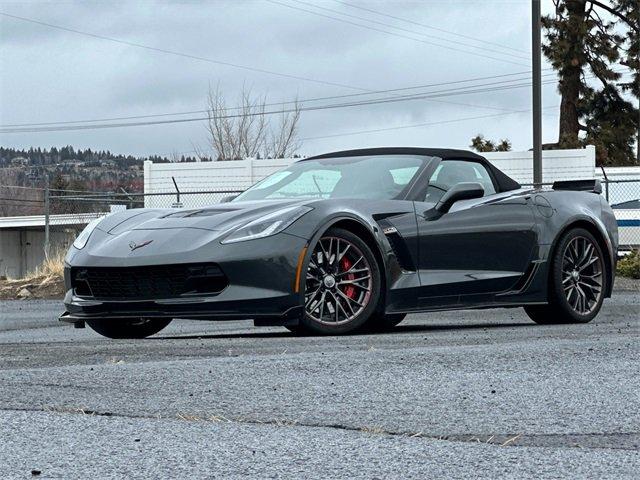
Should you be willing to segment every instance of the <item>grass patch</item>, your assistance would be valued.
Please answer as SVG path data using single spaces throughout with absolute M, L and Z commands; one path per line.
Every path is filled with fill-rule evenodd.
M 33 271 L 23 278 L 17 279 L 7 279 L 0 276 L 0 300 L 22 299 L 35 298 L 61 298 L 64 294 L 64 264 L 65 252 L 60 251 L 52 255 Z
M 44 279 L 52 277 L 58 278 L 62 278 L 64 273 L 64 265 L 65 251 L 59 251 L 48 258 L 32 272 L 23 279 L 27 281 L 37 279 Z
M 617 275 L 631 278 L 636 279 L 640 279 L 640 250 L 633 250 L 633 251 L 618 261 L 617 268 Z

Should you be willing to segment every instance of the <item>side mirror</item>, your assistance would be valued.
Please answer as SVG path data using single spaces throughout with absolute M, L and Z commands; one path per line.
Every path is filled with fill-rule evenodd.
M 235 199 L 238 195 L 231 195 L 223 197 L 220 201 L 220 203 L 228 203 Z
M 462 200 L 465 200 L 477 198 L 484 196 L 484 188 L 480 183 L 472 182 L 463 182 L 455 185 L 445 193 L 435 207 L 436 210 L 442 213 L 447 213 L 455 202 Z

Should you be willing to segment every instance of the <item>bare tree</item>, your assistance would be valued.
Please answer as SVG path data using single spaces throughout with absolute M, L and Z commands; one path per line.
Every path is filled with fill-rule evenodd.
M 273 124 L 266 108 L 266 97 L 254 96 L 251 90 L 243 87 L 240 97 L 238 106 L 230 108 L 218 86 L 214 89 L 209 88 L 208 99 L 208 117 L 207 128 L 210 146 L 218 160 L 235 160 L 253 157 L 267 157 L 280 158 L 293 155 L 300 146 L 297 127 L 300 116 L 300 109 L 297 102 L 287 110 L 283 107 L 278 124 Z
M 169 156 L 169 161 L 172 163 L 179 163 L 181 160 L 181 156 L 177 150 L 173 149 Z
M 298 123 L 300 116 L 300 109 L 297 100 L 290 112 L 283 112 L 280 116 L 279 123 L 275 130 L 271 130 L 267 142 L 265 156 L 275 158 L 285 158 L 293 156 L 298 151 L 301 146 L 301 142 L 298 137 Z

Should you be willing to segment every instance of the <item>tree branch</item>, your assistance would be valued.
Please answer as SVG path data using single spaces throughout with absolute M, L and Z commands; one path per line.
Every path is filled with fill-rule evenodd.
M 613 8 L 603 3 L 598 0 L 589 0 L 592 5 L 595 5 L 601 8 L 625 22 L 631 28 L 640 34 L 640 28 L 633 23 L 632 20 L 628 18 L 624 15 Z

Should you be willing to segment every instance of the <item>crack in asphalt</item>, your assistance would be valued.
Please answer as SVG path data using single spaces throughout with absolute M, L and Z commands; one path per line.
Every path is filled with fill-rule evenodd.
M 160 415 L 131 414 L 94 410 L 81 407 L 51 407 L 42 408 L 16 407 L 11 408 L 0 407 L 1 412 L 26 412 L 53 413 L 134 419 L 159 420 L 176 420 L 188 422 L 231 423 L 243 425 L 261 425 L 282 427 L 322 428 L 392 437 L 417 438 L 441 441 L 483 444 L 504 447 L 539 447 L 574 448 L 606 450 L 640 451 L 640 432 L 589 433 L 487 434 L 458 434 L 438 435 L 420 431 L 416 432 L 387 430 L 376 426 L 363 426 L 359 427 L 338 423 L 320 423 L 293 421 L 292 420 L 237 418 L 220 415 L 210 415 L 206 416 L 180 413 L 174 416 Z M 606 445 L 594 445 L 593 440 L 606 440 L 613 443 Z

